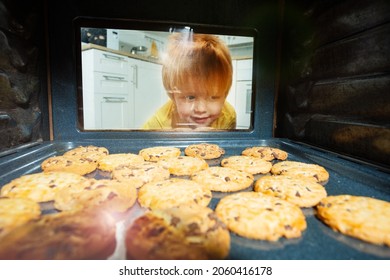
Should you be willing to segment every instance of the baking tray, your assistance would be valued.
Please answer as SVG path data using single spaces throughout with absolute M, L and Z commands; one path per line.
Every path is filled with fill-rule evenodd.
M 275 242 L 252 240 L 231 233 L 231 248 L 228 259 L 258 259 L 285 260 L 294 259 L 298 260 L 355 259 L 390 259 L 390 247 L 370 244 L 334 231 L 316 218 L 314 208 L 302 208 L 307 220 L 307 228 L 299 239 L 287 239 L 283 238 Z M 390 175 L 389 170 L 365 164 L 346 157 L 303 144 L 284 139 L 273 138 L 261 140 L 235 140 L 230 139 L 207 141 L 219 145 L 225 149 L 226 154 L 218 160 L 208 160 L 209 165 L 219 165 L 221 159 L 228 156 L 241 154 L 242 150 L 249 146 L 270 146 L 282 149 L 289 153 L 289 160 L 320 164 L 326 168 L 330 175 L 329 181 L 325 185 L 328 195 L 348 194 L 366 196 L 390 201 Z M 0 168 L 1 172 L 0 187 L 13 179 L 25 174 L 41 172 L 40 163 L 46 158 L 57 155 L 62 155 L 65 151 L 81 145 L 92 145 L 103 146 L 109 149 L 110 153 L 137 153 L 141 148 L 163 145 L 175 146 L 183 150 L 187 145 L 204 142 L 204 140 L 180 140 L 154 141 L 112 139 L 108 140 L 99 140 L 62 142 L 58 141 L 34 143 L 0 154 Z M 123 232 L 125 224 L 118 224 L 118 244 L 117 249 L 111 258 L 116 259 L 124 258 Z M 213 192 L 213 199 L 208 207 L 215 209 L 219 199 L 230 193 Z M 137 204 L 130 212 L 130 220 L 143 213 Z M 256 179 L 264 175 L 256 175 Z M 87 176 L 96 176 L 96 174 L 91 174 Z M 243 191 L 252 190 L 251 187 Z

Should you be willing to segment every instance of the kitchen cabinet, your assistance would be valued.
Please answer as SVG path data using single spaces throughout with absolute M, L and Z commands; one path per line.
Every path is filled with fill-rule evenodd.
M 129 101 L 128 96 L 119 96 L 115 95 L 111 96 L 108 96 L 104 94 L 95 94 L 95 102 L 97 109 L 95 115 L 95 121 L 100 124 L 102 129 L 121 129 L 128 128 L 131 120 L 128 115 L 129 108 Z
M 109 51 L 91 48 L 82 52 L 83 100 L 83 107 L 84 129 L 135 129 L 140 128 L 143 124 L 167 99 L 162 83 L 161 74 L 162 67 L 160 64 L 135 58 Z
M 130 112 L 131 110 L 131 99 L 129 95 L 129 69 L 128 57 L 95 49 L 90 49 L 82 52 L 83 99 L 83 107 L 84 129 L 122 129 L 129 128 L 132 121 Z
M 134 124 L 133 122 L 134 128 L 140 128 L 155 112 L 159 108 L 167 101 L 167 95 L 165 92 L 162 82 L 162 66 L 163 65 L 142 60 L 129 58 L 130 70 L 131 90 L 134 101 L 134 108 L 133 112 Z
M 252 82 L 248 80 L 244 81 L 237 81 L 236 88 L 237 93 L 236 98 L 236 103 L 235 105 L 237 117 L 237 128 L 240 129 L 247 129 L 250 127 L 251 109 L 252 84 Z

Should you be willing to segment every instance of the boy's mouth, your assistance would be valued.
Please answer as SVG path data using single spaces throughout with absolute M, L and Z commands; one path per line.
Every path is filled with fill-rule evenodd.
M 208 122 L 210 118 L 208 117 L 191 117 L 192 121 L 195 123 L 200 124 L 204 124 L 208 123 Z

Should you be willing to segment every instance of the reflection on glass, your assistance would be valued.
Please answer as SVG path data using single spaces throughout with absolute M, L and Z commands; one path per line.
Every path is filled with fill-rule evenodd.
M 222 35 L 194 33 L 191 27 L 161 31 L 96 28 L 80 27 L 81 44 L 82 110 L 83 130 L 130 130 L 134 129 L 151 130 L 176 130 L 249 129 L 251 125 L 252 103 L 253 92 L 252 85 L 253 46 L 254 38 L 250 36 Z

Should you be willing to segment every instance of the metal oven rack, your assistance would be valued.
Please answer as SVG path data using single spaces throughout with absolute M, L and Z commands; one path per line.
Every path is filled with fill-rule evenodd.
M 307 221 L 307 227 L 301 238 L 291 239 L 282 238 L 276 242 L 252 240 L 231 234 L 231 249 L 228 259 L 358 259 L 390 259 L 390 248 L 371 244 L 335 232 L 315 217 L 315 208 L 303 208 Z M 390 174 L 383 170 L 353 161 L 347 158 L 312 147 L 284 139 L 277 139 L 273 138 L 268 140 L 228 141 L 227 139 L 215 142 L 225 149 L 226 153 L 224 157 L 240 154 L 245 147 L 252 146 L 270 146 L 282 149 L 289 153 L 289 160 L 293 160 L 322 165 L 329 171 L 330 179 L 325 185 L 328 195 L 347 194 L 367 196 L 390 201 Z M 141 148 L 163 144 L 183 148 L 194 142 L 184 141 L 173 141 L 169 143 L 146 142 L 127 140 L 95 140 L 97 141 L 51 142 L 43 142 L 23 148 L 13 150 L 14 152 L 0 158 L 0 168 L 2 172 L 0 183 L 2 185 L 19 176 L 30 173 L 41 172 L 40 163 L 49 156 L 60 155 L 71 148 L 81 145 L 98 145 L 107 147 L 111 153 L 119 153 L 126 152 L 137 153 Z M 229 194 L 225 193 L 214 192 L 212 201 L 209 206 L 214 209 L 220 198 Z M 219 165 L 221 159 L 209 161 L 209 165 Z M 250 187 L 243 191 L 252 191 Z

